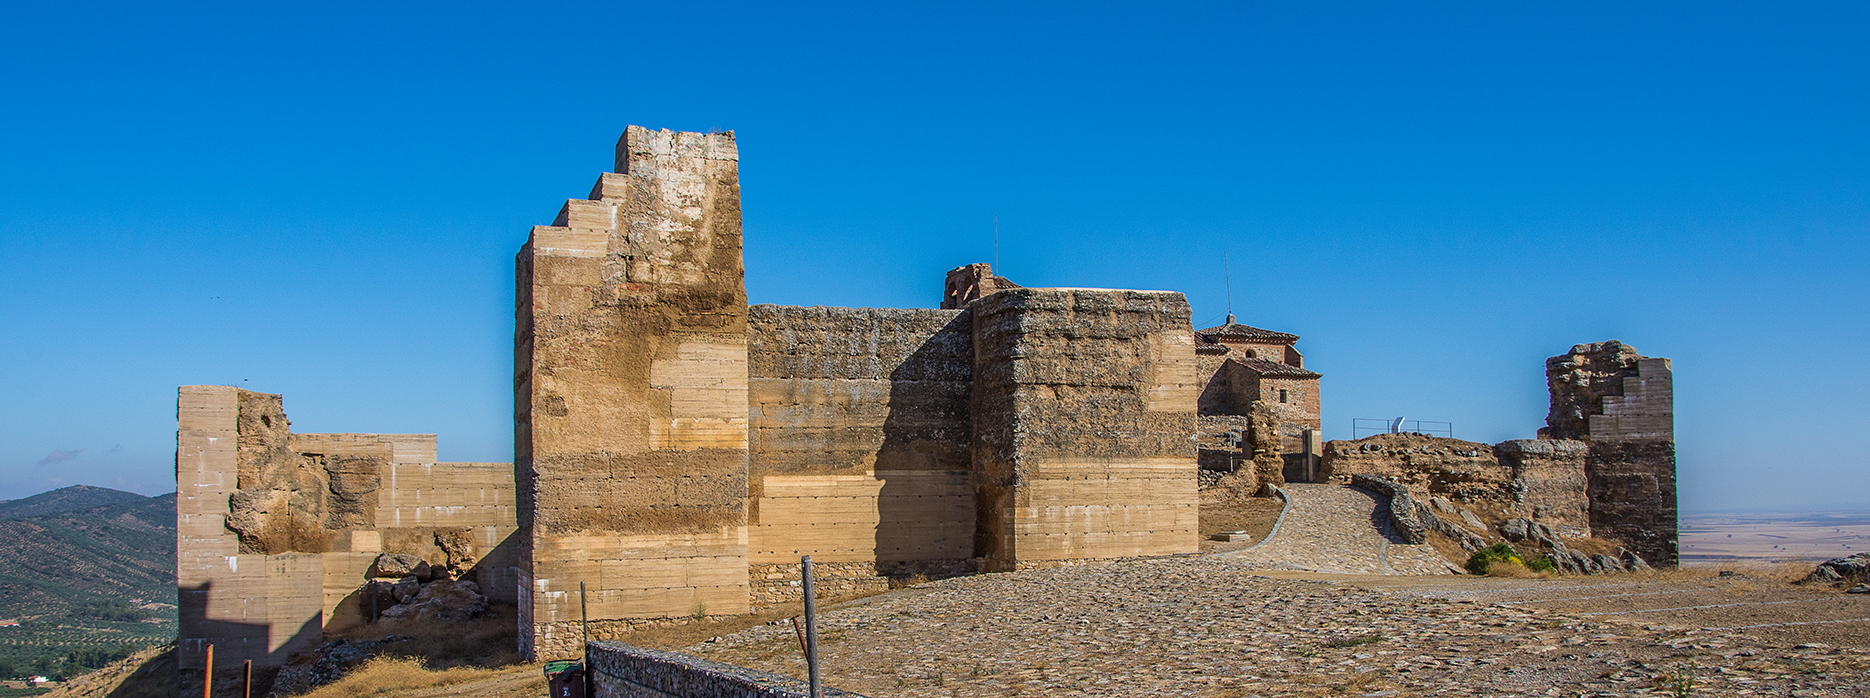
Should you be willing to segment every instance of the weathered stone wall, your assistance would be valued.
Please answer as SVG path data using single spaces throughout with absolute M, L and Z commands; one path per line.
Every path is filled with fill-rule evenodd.
M 1589 445 L 1583 441 L 1554 439 L 1534 440 L 1510 440 L 1494 445 L 1493 452 L 1510 474 L 1514 505 L 1508 513 L 1552 528 L 1561 535 L 1569 537 L 1591 537 L 1589 487 L 1585 468 Z
M 1543 435 L 1584 440 L 1591 445 L 1585 466 L 1589 486 L 1591 530 L 1622 541 L 1651 564 L 1672 567 L 1678 562 L 1678 527 L 1672 404 L 1672 363 L 1667 359 L 1643 357 L 1634 348 L 1614 341 L 1575 345 L 1570 352 L 1547 360 L 1547 377 L 1551 392 L 1551 409 Z
M 796 566 L 801 555 L 811 555 L 839 594 L 887 587 L 882 576 L 953 567 L 973 557 L 974 507 L 969 475 L 971 465 L 969 401 L 973 365 L 972 320 L 967 311 L 761 306 L 749 310 L 749 555 L 753 601 L 758 606 L 798 598 Z
M 1358 440 L 1332 441 L 1324 445 L 1324 472 L 1331 481 L 1347 482 L 1356 474 L 1386 478 L 1403 485 L 1425 499 L 1441 497 L 1470 504 L 1482 504 L 1506 517 L 1526 518 L 1552 527 L 1565 536 L 1590 537 L 1588 488 L 1585 475 L 1586 443 L 1572 440 L 1513 440 L 1494 445 L 1416 434 L 1378 434 Z
M 316 490 L 295 478 L 296 461 L 284 449 L 288 427 L 276 397 L 223 386 L 184 386 L 179 390 L 177 416 L 177 574 L 179 614 L 178 659 L 182 666 L 200 666 L 207 645 L 214 644 L 219 662 L 253 661 L 262 668 L 283 664 L 286 654 L 315 646 L 320 641 L 321 567 L 318 554 L 243 554 L 241 535 L 229 528 L 230 500 L 241 492 L 242 478 L 257 491 L 261 481 L 299 489 L 301 512 L 317 505 Z M 258 425 L 265 433 L 243 433 L 242 425 Z
M 800 680 L 676 653 L 638 647 L 616 642 L 594 641 L 589 644 L 588 653 L 594 689 L 593 698 L 810 698 L 809 685 Z M 862 698 L 860 695 L 827 687 L 823 690 L 826 696 Z
M 1620 540 L 1654 566 L 1676 566 L 1680 560 L 1675 471 L 1675 447 L 1672 440 L 1632 440 L 1626 441 L 1592 442 L 1587 464 L 1591 528 L 1600 535 Z
M 1192 440 L 1199 389 L 1187 303 L 1180 293 L 1075 289 L 1018 289 L 993 294 L 974 303 L 974 482 L 979 519 L 976 551 L 996 570 L 1048 564 L 1077 559 L 1194 552 L 1197 544 L 1196 445 Z
M 1407 487 L 1422 498 L 1443 497 L 1471 502 L 1488 502 L 1505 505 L 1513 502 L 1513 476 L 1511 468 L 1501 465 L 1491 445 L 1448 438 L 1407 433 L 1376 435 L 1357 440 L 1336 440 L 1325 443 L 1321 479 L 1347 483 L 1357 474 L 1386 478 Z
M 413 549 L 408 540 L 431 548 L 436 531 L 447 530 L 470 536 L 480 563 L 466 570 L 493 599 L 515 598 L 509 537 L 515 531 L 510 463 L 435 463 L 435 436 L 418 434 L 292 434 L 279 396 L 220 386 L 183 386 L 178 393 L 177 479 L 178 487 L 178 586 L 182 606 L 179 638 L 185 655 L 196 657 L 209 643 L 216 646 L 217 661 L 252 660 L 261 667 L 279 666 L 290 653 L 316 647 L 325 628 L 361 621 L 358 592 L 377 553 L 390 549 L 441 561 L 439 551 Z
M 682 616 L 701 608 L 715 614 L 747 611 L 748 363 L 737 153 L 734 135 L 652 131 L 632 125 L 618 143 L 615 173 L 603 173 L 588 198 L 567 201 L 553 226 L 536 227 L 517 258 L 515 475 L 524 540 L 521 576 L 521 645 L 527 656 L 554 657 L 576 654 L 579 582 L 586 584 L 592 618 Z

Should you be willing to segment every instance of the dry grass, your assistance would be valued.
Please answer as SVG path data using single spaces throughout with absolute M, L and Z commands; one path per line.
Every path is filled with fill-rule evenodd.
M 1646 580 L 1676 582 L 1689 582 L 1719 579 L 1719 573 L 1723 571 L 1733 572 L 1738 584 L 1765 582 L 1771 584 L 1788 584 L 1803 580 L 1816 565 L 1807 562 L 1789 561 L 1774 562 L 1766 561 L 1744 561 L 1714 566 L 1660 568 L 1631 574 Z
M 1585 538 L 1567 538 L 1563 541 L 1567 547 L 1587 555 L 1601 554 L 1613 557 L 1617 557 L 1619 550 L 1625 547 L 1621 542 L 1615 540 L 1595 537 Z
M 1507 560 L 1494 562 L 1488 570 L 1487 577 L 1545 579 L 1551 577 L 1550 573 L 1534 571 L 1518 563 Z
M 1257 490 L 1256 481 L 1251 474 L 1228 474 L 1211 486 L 1200 491 L 1198 528 L 1203 552 L 1211 552 L 1215 545 L 1209 536 L 1226 531 L 1245 531 L 1254 543 L 1262 541 L 1270 534 L 1285 504 L 1277 498 L 1255 496 Z
M 390 658 L 411 660 L 433 669 L 450 669 L 461 667 L 496 668 L 518 664 L 516 610 L 511 604 L 490 605 L 490 617 L 466 622 L 451 622 L 422 617 L 403 620 L 385 620 L 372 624 L 351 627 L 333 635 L 356 641 L 382 640 L 391 635 L 403 635 L 414 639 L 383 645 L 381 655 Z
M 1455 539 L 1437 531 L 1428 531 L 1427 541 L 1431 548 L 1452 564 L 1458 568 L 1465 564 L 1471 553 L 1463 548 Z
M 302 695 L 306 698 L 349 698 L 357 696 L 367 696 L 465 683 L 525 671 L 536 671 L 536 667 L 526 666 L 503 669 L 492 669 L 459 667 L 444 669 L 430 669 L 421 660 L 402 657 L 377 657 L 348 673 L 338 681 Z

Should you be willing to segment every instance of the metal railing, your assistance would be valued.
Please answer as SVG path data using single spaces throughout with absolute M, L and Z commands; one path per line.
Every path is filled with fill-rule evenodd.
M 1388 433 L 1416 433 L 1449 438 L 1453 438 L 1452 422 L 1405 419 L 1401 417 L 1387 419 L 1365 418 L 1353 418 L 1352 438 L 1356 439 L 1372 435 Z

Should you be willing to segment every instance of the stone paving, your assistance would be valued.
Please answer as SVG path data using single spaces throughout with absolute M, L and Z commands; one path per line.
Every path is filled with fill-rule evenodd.
M 1343 485 L 1294 483 L 1283 486 L 1290 499 L 1276 531 L 1263 542 L 1245 550 L 1222 554 L 1238 563 L 1255 569 L 1282 569 L 1341 574 L 1438 574 L 1459 572 L 1430 546 L 1404 544 L 1389 522 L 1389 504 L 1376 494 Z
M 873 696 L 1123 695 L 1128 696 L 1414 696 L 1445 695 L 1532 696 L 1721 695 L 1862 696 L 1870 682 L 1870 654 L 1861 643 L 1845 647 L 1779 642 L 1741 629 L 1662 626 L 1656 620 L 1560 612 L 1511 604 L 1453 600 L 1415 591 L 1371 591 L 1344 581 L 1309 581 L 1261 576 L 1246 561 L 1212 556 L 1141 560 L 951 579 L 835 607 L 820 616 L 826 685 Z M 682 650 L 711 659 L 802 678 L 806 674 L 792 625 L 785 623 L 752 628 Z M 1441 577 L 1368 577 L 1403 584 L 1494 584 L 1506 589 L 1528 586 L 1530 581 Z

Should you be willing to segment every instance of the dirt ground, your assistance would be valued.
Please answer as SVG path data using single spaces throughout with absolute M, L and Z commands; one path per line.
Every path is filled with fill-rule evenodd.
M 1264 540 L 1272 531 L 1283 508 L 1283 502 L 1275 497 L 1255 496 L 1257 488 L 1250 479 L 1225 474 L 1215 484 L 1201 488 L 1199 528 L 1201 538 L 1199 551 L 1204 554 L 1243 549 Z M 1211 540 L 1214 534 L 1229 531 L 1245 531 L 1251 537 L 1245 541 L 1223 542 Z

